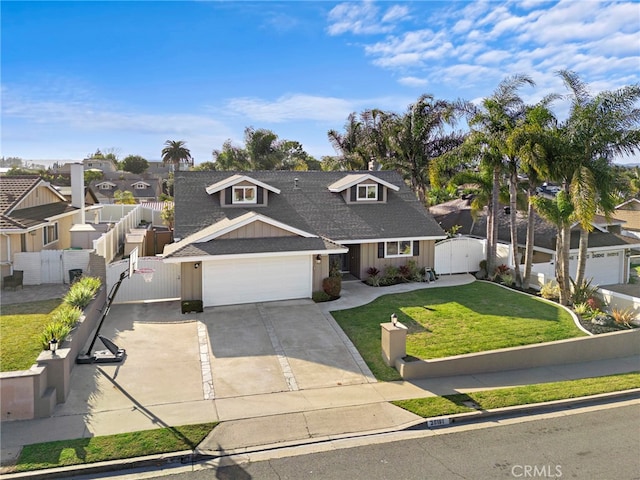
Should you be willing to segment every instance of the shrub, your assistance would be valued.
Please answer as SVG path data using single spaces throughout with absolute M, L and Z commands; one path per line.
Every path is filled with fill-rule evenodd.
M 498 265 L 495 270 L 495 274 L 500 275 L 507 273 L 509 271 L 509 267 L 507 265 L 503 264 L 499 265 Z
M 342 277 L 341 266 L 340 262 L 336 260 L 336 261 L 332 262 L 330 266 L 329 275 L 331 277 L 336 277 L 340 278 Z
M 98 292 L 101 286 L 102 282 L 99 277 L 95 277 L 83 276 L 73 285 L 79 284 L 83 286 L 87 287 L 92 291 L 94 295 Z M 73 287 L 70 288 L 73 289 Z
M 402 265 L 398 267 L 398 273 L 397 277 L 400 282 L 407 282 L 410 280 L 412 272 L 411 273 L 411 268 L 407 265 Z
M 540 290 L 541 297 L 550 300 L 558 300 L 560 295 L 560 288 L 558 284 L 552 281 L 549 281 L 542 286 Z
M 367 269 L 367 273 L 369 276 L 365 281 L 365 283 L 371 286 L 377 287 L 380 286 L 381 274 L 380 270 L 375 267 L 371 267 Z
M 70 288 L 69 292 L 65 295 L 64 300 L 67 304 L 83 309 L 89 304 L 94 297 L 95 293 L 91 287 L 77 282 Z
M 624 326 L 630 328 L 631 328 L 631 322 L 636 318 L 635 312 L 631 308 L 623 309 L 613 308 L 611 315 L 614 321 L 618 325 Z
M 600 300 L 596 297 L 589 297 L 586 301 L 587 304 L 594 314 L 595 312 L 600 310 L 602 306 Z
M 585 280 L 578 286 L 573 279 L 570 279 L 571 283 L 572 289 L 571 299 L 573 304 L 580 303 L 584 303 L 589 298 L 594 296 L 598 289 L 598 286 L 591 286 L 592 279 L 587 281 Z
M 376 276 L 381 274 L 380 270 L 375 267 L 371 267 L 367 269 L 366 273 L 370 276 Z
M 392 265 L 388 265 L 385 269 L 384 274 L 381 280 L 381 284 L 388 285 L 392 285 L 398 283 L 398 278 L 399 272 L 398 267 Z
M 71 331 L 71 327 L 59 322 L 52 322 L 47 324 L 44 329 L 40 336 L 40 341 L 44 350 L 49 350 L 49 343 L 52 339 L 56 339 L 59 345 L 63 342 Z
M 322 291 L 316 291 L 312 293 L 312 297 L 313 301 L 317 303 L 326 302 L 331 300 L 331 298 L 326 292 Z
M 574 304 L 574 309 L 575 313 L 582 316 L 586 316 L 591 314 L 591 310 L 588 304 L 583 302 L 583 303 Z
M 419 282 L 423 281 L 424 276 L 423 273 L 424 269 L 419 268 L 415 260 L 409 260 L 406 265 L 409 271 L 408 277 L 409 281 Z
M 501 283 L 508 286 L 512 286 L 514 283 L 514 278 L 512 274 L 510 273 L 503 273 L 499 275 L 499 279 Z
M 53 312 L 52 317 L 52 323 L 59 323 L 67 326 L 72 329 L 78 321 L 82 314 L 82 310 L 77 307 L 67 304 L 63 303 L 60 307 Z
M 322 283 L 323 291 L 333 299 L 340 297 L 341 287 L 341 280 L 342 280 L 340 276 L 331 276 L 324 278 Z

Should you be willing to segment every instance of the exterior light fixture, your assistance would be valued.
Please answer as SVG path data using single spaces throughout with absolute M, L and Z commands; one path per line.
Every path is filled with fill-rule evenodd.
M 393 326 L 397 326 L 398 320 L 398 318 L 396 314 L 394 312 L 391 316 L 391 324 L 392 322 Z
M 56 338 L 52 338 L 49 343 L 49 349 L 52 353 L 52 355 L 55 355 L 58 346 L 58 342 Z
M 197 261 L 194 265 L 194 268 L 197 269 L 200 267 L 200 263 L 198 262 Z
M 321 262 L 321 256 L 319 253 L 317 256 L 316 254 L 315 261 L 318 264 L 322 263 Z

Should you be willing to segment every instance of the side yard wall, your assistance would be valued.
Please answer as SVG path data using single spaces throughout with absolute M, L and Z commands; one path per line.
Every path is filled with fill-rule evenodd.
M 636 315 L 640 314 L 640 298 L 631 296 L 603 288 L 600 288 L 598 292 L 602 297 L 606 304 L 611 308 L 615 308 L 623 310 L 630 309 L 636 312 Z
M 618 358 L 640 354 L 640 329 L 618 332 L 538 344 L 449 357 L 440 359 L 406 362 L 402 359 L 396 359 L 395 367 L 404 380 L 466 375 L 557 365 Z
M 48 350 L 42 351 L 34 365 L 27 371 L 4 372 L 0 373 L 0 398 L 1 406 L 0 417 L 1 421 L 22 420 L 47 417 L 51 415 L 56 404 L 65 402 L 69 394 L 71 373 L 75 365 L 75 360 L 77 356 L 85 346 L 91 334 L 97 326 L 106 297 L 106 288 L 103 287 L 96 297 L 84 311 L 84 317 L 54 355 Z

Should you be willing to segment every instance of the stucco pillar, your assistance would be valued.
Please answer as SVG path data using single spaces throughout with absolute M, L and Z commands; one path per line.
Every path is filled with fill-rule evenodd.
M 386 323 L 381 323 L 381 337 L 382 355 L 385 362 L 388 366 L 395 367 L 395 361 L 406 356 L 406 341 L 407 327 L 398 322 L 394 325 L 391 321 Z

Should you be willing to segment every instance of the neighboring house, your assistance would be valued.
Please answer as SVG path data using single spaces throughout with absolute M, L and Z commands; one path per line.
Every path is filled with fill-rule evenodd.
M 71 228 L 81 217 L 81 209 L 72 206 L 66 198 L 55 188 L 37 176 L 0 176 L 0 261 L 2 276 L 10 274 L 14 255 L 19 252 L 38 252 L 42 250 L 63 250 L 71 247 Z
M 420 267 L 433 267 L 435 241 L 446 235 L 395 171 L 364 172 L 268 171 L 243 173 L 202 171 L 204 172 L 175 172 L 175 243 L 165 247 L 164 262 L 181 264 L 182 300 L 202 300 L 205 306 L 311 297 L 313 291 L 322 290 L 322 279 L 328 276 L 331 265 L 360 279 L 366 279 L 370 266 L 383 270 L 390 265 L 401 266 L 412 260 Z
M 160 181 L 157 179 L 148 178 L 144 179 L 138 177 L 121 180 L 119 179 L 103 180 L 99 180 L 91 182 L 91 187 L 100 201 L 100 203 L 114 203 L 114 195 L 116 191 L 130 191 L 137 203 L 152 202 L 156 202 L 161 192 Z
M 621 222 L 614 220 L 608 223 L 603 216 L 596 216 L 593 223 L 593 231 L 589 233 L 588 255 L 585 278 L 593 278 L 593 283 L 599 285 L 608 285 L 628 282 L 629 275 L 629 259 L 632 249 L 640 248 L 640 239 L 619 234 Z M 473 218 L 468 200 L 458 199 L 429 208 L 431 213 L 442 228 L 449 231 L 456 225 L 460 226 L 458 234 L 481 238 L 486 238 L 486 211 L 478 213 L 477 218 Z M 535 229 L 533 262 L 535 271 L 543 271 L 542 263 L 546 269 L 554 264 L 557 230 L 553 225 L 535 214 Z M 510 218 L 505 208 L 499 210 L 497 216 L 499 242 L 507 244 L 511 243 L 510 228 Z M 579 226 L 575 225 L 571 231 L 570 248 L 570 275 L 574 276 L 576 270 L 580 235 Z M 524 251 L 526 240 L 527 219 L 518 211 L 517 218 L 518 254 L 521 264 L 524 260 Z
M 640 200 L 633 198 L 615 207 L 615 210 L 613 214 L 614 217 L 624 222 L 623 229 L 635 236 L 640 237 Z

